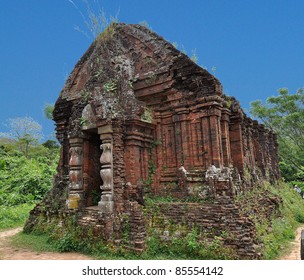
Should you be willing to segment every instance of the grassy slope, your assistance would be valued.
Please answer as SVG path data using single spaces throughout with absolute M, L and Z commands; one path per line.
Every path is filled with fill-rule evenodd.
M 302 223 L 304 223 L 304 201 L 297 192 L 295 192 L 288 184 L 280 182 L 276 187 L 266 183 L 259 187 L 245 194 L 238 198 L 240 203 L 243 205 L 243 211 L 247 213 L 255 221 L 258 237 L 263 245 L 263 259 L 276 259 L 288 249 L 290 242 L 294 240 L 297 227 Z M 257 212 L 252 211 L 255 202 L 266 194 L 271 197 L 271 196 L 280 198 L 282 202 L 274 215 L 269 219 L 261 215 Z M 262 209 L 263 205 L 258 206 Z

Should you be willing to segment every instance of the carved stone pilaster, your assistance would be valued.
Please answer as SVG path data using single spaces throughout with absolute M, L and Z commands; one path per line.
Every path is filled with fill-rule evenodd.
M 104 184 L 100 187 L 102 191 L 101 200 L 98 205 L 100 209 L 101 214 L 105 213 L 109 214 L 113 213 L 113 209 L 114 205 L 113 200 L 113 170 L 112 137 L 112 129 L 111 125 L 106 125 L 98 129 L 102 143 L 100 147 L 102 152 L 100 159 L 101 166 L 100 175 Z
M 68 141 L 70 142 L 69 159 L 69 193 L 67 203 L 68 209 L 79 209 L 80 205 L 80 201 L 82 200 L 83 190 L 83 176 L 82 172 L 83 152 L 83 138 L 72 138 Z

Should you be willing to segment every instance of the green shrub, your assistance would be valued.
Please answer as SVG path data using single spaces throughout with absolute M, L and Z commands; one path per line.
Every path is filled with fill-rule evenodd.
M 184 236 L 172 236 L 167 240 L 162 239 L 158 233 L 154 232 L 150 232 L 147 243 L 147 251 L 143 253 L 143 258 L 150 259 L 209 259 L 217 260 L 230 259 L 236 259 L 237 257 L 234 251 L 224 246 L 223 241 L 219 237 L 215 236 L 212 238 L 206 238 L 205 235 L 195 228 L 185 231 Z M 174 231 L 171 232 L 174 234 Z
M 36 155 L 31 158 L 27 158 L 21 154 L 6 154 L 1 156 L 0 167 L 0 205 L 5 206 L 19 205 L 25 203 L 33 203 L 42 199 L 47 191 L 52 187 L 53 176 L 55 175 L 58 158 L 58 151 L 54 151 L 47 154 L 47 149 L 41 145 L 36 148 L 32 155 Z
M 1 206 L 0 211 L 0 230 L 2 230 L 15 227 L 22 226 L 27 218 L 28 218 L 29 212 L 34 206 L 33 204 L 20 204 L 22 205 L 10 206 Z
M 253 214 L 251 213 L 251 218 L 255 221 L 258 237 L 263 246 L 262 252 L 264 259 L 276 259 L 287 249 L 290 243 L 295 237 L 295 231 L 299 224 L 304 222 L 304 201 L 292 187 L 286 183 L 281 182 L 276 185 L 271 185 L 267 183 L 254 189 L 253 191 L 243 194 L 243 198 L 244 208 L 249 214 L 252 208 L 246 203 L 251 200 L 257 200 L 258 196 L 265 195 L 265 189 L 269 194 L 271 196 L 275 196 L 281 199 L 282 202 L 277 212 L 269 219 L 260 217 L 258 213 Z

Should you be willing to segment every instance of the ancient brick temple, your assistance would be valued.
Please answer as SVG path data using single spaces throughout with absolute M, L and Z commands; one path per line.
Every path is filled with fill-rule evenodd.
M 210 219 L 209 228 L 214 216 L 234 215 L 232 210 L 222 210 L 221 204 L 231 200 L 238 193 L 254 186 L 254 181 L 259 179 L 276 180 L 279 176 L 276 136 L 261 125 L 246 116 L 235 99 L 224 95 L 219 81 L 206 70 L 199 66 L 161 37 L 148 29 L 139 25 L 113 24 L 96 39 L 76 65 L 65 85 L 55 105 L 54 118 L 56 123 L 57 137 L 62 146 L 61 155 L 54 190 L 66 190 L 66 204 L 62 206 L 64 211 L 80 213 L 79 224 L 85 225 L 92 224 L 98 227 L 104 239 L 119 238 L 121 223 L 118 218 L 124 213 L 129 214 L 131 227 L 130 242 L 137 248 L 144 248 L 146 222 L 141 211 L 145 196 L 171 196 L 183 200 L 189 197 L 197 197 L 201 199 L 216 199 L 217 204 L 202 211 L 207 204 L 190 207 L 171 205 L 170 211 L 164 210 L 162 214 L 178 221 L 178 215 L 186 216 L 191 212 L 192 222 L 200 224 L 204 227 L 206 220 Z M 253 249 L 249 240 L 240 251 L 240 255 L 254 257 Z M 249 233 L 250 223 L 244 218 L 241 231 Z M 229 230 L 237 232 L 233 226 L 227 224 Z M 197 221 L 193 216 L 200 217 Z

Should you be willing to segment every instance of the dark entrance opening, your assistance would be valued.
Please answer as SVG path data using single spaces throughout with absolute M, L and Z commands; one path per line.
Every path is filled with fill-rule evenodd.
M 100 187 L 103 183 L 100 174 L 100 168 L 101 166 L 100 161 L 101 151 L 100 146 L 102 143 L 99 136 L 96 131 L 86 133 L 88 137 L 84 142 L 84 152 L 83 157 L 84 155 L 83 168 L 84 183 L 85 197 L 85 207 L 93 206 L 97 206 L 101 196 L 101 191 Z

